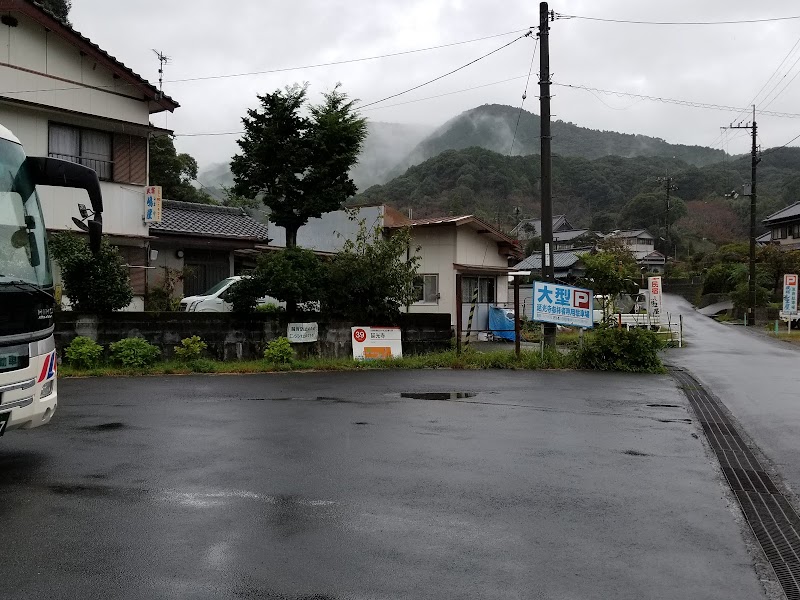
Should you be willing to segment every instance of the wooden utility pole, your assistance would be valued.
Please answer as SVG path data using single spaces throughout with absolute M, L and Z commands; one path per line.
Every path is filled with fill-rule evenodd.
M 666 219 L 665 223 L 666 239 L 665 238 L 667 253 L 667 259 L 672 251 L 671 240 L 671 224 L 670 220 L 671 202 L 671 192 L 678 189 L 676 185 L 674 185 L 674 178 L 669 176 L 667 171 L 667 176 L 656 178 L 659 182 L 664 184 L 666 192 Z M 677 257 L 677 252 L 674 253 Z
M 549 21 L 551 17 L 547 2 L 540 2 L 540 11 L 539 40 L 540 46 L 540 114 L 541 124 L 540 128 L 541 154 L 541 222 L 542 254 L 542 277 L 545 282 L 554 282 L 552 210 L 552 180 L 551 169 L 552 165 L 551 146 L 551 112 L 550 108 L 551 90 L 549 59 Z M 549 323 L 543 323 L 543 335 L 545 346 L 554 348 L 556 344 L 556 325 Z
M 758 152 L 757 137 L 756 108 L 753 104 L 753 119 L 751 124 L 741 125 L 732 125 L 723 129 L 750 129 L 752 137 L 751 154 L 751 174 L 750 193 L 742 194 L 750 197 L 750 225 L 749 256 L 748 307 L 747 324 L 751 326 L 755 325 L 756 289 L 756 216 L 757 194 L 756 188 L 757 180 L 757 166 L 761 159 Z

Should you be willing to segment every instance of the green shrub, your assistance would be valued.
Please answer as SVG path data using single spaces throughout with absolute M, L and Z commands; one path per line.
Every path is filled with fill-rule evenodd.
M 256 308 L 256 312 L 270 314 L 277 314 L 285 312 L 284 308 L 272 303 L 268 303 L 266 304 L 258 305 Z
M 87 337 L 80 336 L 73 339 L 65 351 L 66 358 L 70 365 L 76 368 L 83 369 L 91 369 L 100 366 L 103 351 L 103 347 Z
M 180 346 L 175 346 L 174 351 L 177 358 L 182 361 L 187 362 L 193 361 L 199 359 L 202 355 L 203 351 L 207 349 L 207 345 L 200 337 L 195 335 L 188 338 L 184 338 L 181 342 Z
M 144 368 L 152 365 L 157 361 L 161 353 L 159 349 L 142 338 L 127 338 L 111 344 L 110 349 L 112 361 L 124 367 L 133 368 Z
M 216 372 L 216 363 L 210 359 L 199 358 L 187 363 L 192 372 L 199 373 L 212 373 Z
M 654 332 L 644 329 L 631 329 L 633 330 L 607 328 L 597 330 L 586 342 L 583 348 L 577 351 L 577 363 L 579 368 L 588 369 L 616 371 L 661 373 L 665 371 L 657 352 L 664 348 L 664 343 Z
M 287 337 L 279 337 L 269 342 L 267 349 L 264 352 L 264 358 L 269 362 L 275 364 L 288 364 L 292 362 L 295 354 Z

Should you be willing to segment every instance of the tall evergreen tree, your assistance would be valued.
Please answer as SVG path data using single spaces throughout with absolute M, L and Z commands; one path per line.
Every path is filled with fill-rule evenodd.
M 68 15 L 71 9 L 71 0 L 39 0 L 39 2 L 43 7 L 51 12 L 64 22 L 69 23 Z

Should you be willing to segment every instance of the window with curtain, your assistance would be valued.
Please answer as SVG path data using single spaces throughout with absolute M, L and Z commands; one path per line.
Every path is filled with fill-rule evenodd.
M 112 176 L 113 159 L 112 146 L 112 133 L 52 123 L 49 126 L 49 156 L 84 165 L 96 171 L 98 176 L 102 180 L 110 180 Z

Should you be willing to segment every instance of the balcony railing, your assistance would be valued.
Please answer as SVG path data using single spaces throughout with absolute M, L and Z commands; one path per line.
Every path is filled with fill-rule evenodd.
M 99 179 L 104 180 L 111 180 L 113 175 L 113 169 L 114 161 L 76 156 L 71 155 L 54 153 L 49 153 L 49 157 L 65 160 L 86 166 L 94 170 L 97 174 Z

